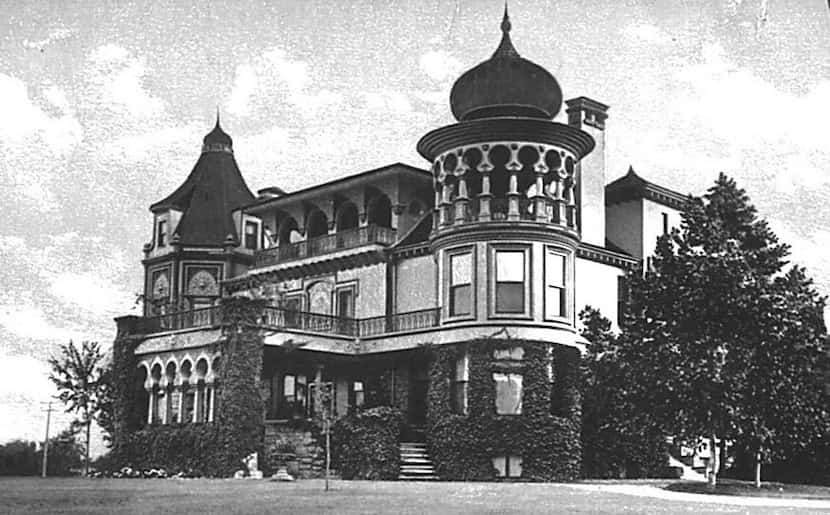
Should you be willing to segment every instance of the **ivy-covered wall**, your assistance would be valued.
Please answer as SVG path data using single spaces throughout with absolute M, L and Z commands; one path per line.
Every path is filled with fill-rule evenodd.
M 522 480 L 541 481 L 565 481 L 577 478 L 580 472 L 581 450 L 580 441 L 579 354 L 576 349 L 547 343 L 521 340 L 476 340 L 466 344 L 433 348 L 430 369 L 429 406 L 427 438 L 430 454 L 440 478 L 451 480 L 495 480 L 497 475 L 491 458 L 498 456 L 519 456 L 522 461 Z M 521 374 L 523 379 L 522 413 L 518 415 L 497 415 L 495 407 L 496 387 L 492 375 L 495 371 Z M 469 352 L 468 415 L 452 413 L 450 394 L 456 359 Z M 516 348 L 523 348 L 522 359 L 510 360 L 494 358 L 494 351 Z M 553 377 L 550 381 L 548 364 L 552 358 Z
M 134 468 L 164 468 L 168 473 L 185 472 L 199 475 L 225 477 L 243 468 L 242 459 L 252 452 L 259 452 L 263 457 L 264 405 L 260 390 L 260 380 L 263 358 L 263 338 L 255 323 L 262 309 L 262 301 L 242 298 L 229 298 L 224 301 L 224 338 L 221 344 L 221 369 L 216 380 L 215 421 L 210 423 L 155 426 L 141 428 L 142 423 L 135 414 L 139 412 L 135 401 L 139 391 L 135 386 L 138 375 L 137 362 L 134 351 L 140 340 L 130 335 L 131 327 L 125 323 L 114 345 L 114 376 L 121 379 L 114 385 L 115 429 L 113 454 L 115 467 L 130 466 Z

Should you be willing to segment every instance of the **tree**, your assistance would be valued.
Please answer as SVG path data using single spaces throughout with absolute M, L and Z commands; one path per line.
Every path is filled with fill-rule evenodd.
M 64 403 L 67 412 L 73 412 L 80 415 L 80 423 L 86 428 L 86 438 L 84 468 L 84 474 L 88 476 L 89 468 L 89 456 L 91 424 L 99 412 L 100 406 L 102 383 L 101 379 L 102 371 L 100 366 L 103 356 L 97 342 L 83 341 L 80 349 L 71 341 L 66 345 L 62 345 L 59 357 L 52 357 L 48 360 L 51 367 L 50 379 L 56 386 L 58 390 L 58 398 Z
M 632 382 L 626 400 L 650 412 L 669 433 L 692 440 L 703 434 L 711 437 L 710 486 L 717 484 L 718 452 L 713 442 L 730 440 L 757 447 L 758 457 L 786 440 L 801 440 L 808 434 L 826 430 L 825 416 L 815 417 L 821 410 L 814 381 L 818 352 L 825 330 L 818 317 L 823 308 L 823 300 L 812 292 L 800 268 L 783 274 L 788 247 L 780 242 L 764 220 L 759 219 L 745 192 L 737 187 L 734 181 L 722 174 L 702 198 L 690 198 L 683 215 L 681 228 L 659 239 L 651 270 L 630 273 L 631 295 L 620 339 L 619 356 Z
M 595 309 L 587 306 L 579 314 L 582 327 L 581 335 L 590 342 L 583 358 L 582 446 L 583 450 L 583 476 L 595 478 L 632 478 L 653 477 L 665 471 L 667 450 L 666 437 L 650 419 L 647 411 L 634 411 L 627 405 L 625 393 L 630 387 L 625 370 L 618 358 L 618 344 L 616 335 L 611 331 L 611 322 Z

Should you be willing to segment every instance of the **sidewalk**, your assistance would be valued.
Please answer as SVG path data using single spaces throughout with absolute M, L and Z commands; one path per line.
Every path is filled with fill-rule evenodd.
M 720 495 L 698 494 L 671 491 L 650 485 L 608 484 L 570 484 L 564 483 L 563 486 L 589 492 L 602 492 L 613 493 L 675 501 L 741 506 L 778 507 L 813 509 L 825 509 L 830 510 L 830 500 L 786 499 L 781 498 L 747 497 L 727 495 Z

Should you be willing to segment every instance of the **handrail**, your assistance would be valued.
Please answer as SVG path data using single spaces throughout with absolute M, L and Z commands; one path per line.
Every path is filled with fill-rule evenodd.
M 255 261 L 254 268 L 262 267 L 318 255 L 322 255 L 341 250 L 354 248 L 369 244 L 376 244 L 389 245 L 394 243 L 396 238 L 396 230 L 372 224 L 367 226 L 340 231 L 333 234 L 324 235 L 293 243 L 283 243 L 274 247 L 260 250 L 255 252 Z
M 278 329 L 295 329 L 301 331 L 332 334 L 354 338 L 375 336 L 390 333 L 435 327 L 439 325 L 440 308 L 432 308 L 360 319 L 286 309 L 281 307 L 266 306 L 257 323 L 263 327 Z M 137 329 L 141 334 L 150 334 L 181 329 L 216 326 L 223 323 L 222 306 L 213 306 L 206 308 L 202 308 L 171 313 L 140 319 Z

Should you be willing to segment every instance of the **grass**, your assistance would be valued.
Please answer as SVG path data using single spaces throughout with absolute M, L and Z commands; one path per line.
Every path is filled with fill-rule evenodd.
M 719 480 L 715 489 L 710 489 L 707 483 L 693 482 L 677 482 L 669 484 L 665 488 L 672 491 L 702 494 L 773 498 L 830 500 L 830 487 L 823 486 L 777 483 L 773 482 L 763 482 L 760 489 L 756 488 L 753 482 L 729 479 Z
M 806 513 L 802 508 L 728 506 L 706 497 L 706 503 L 686 502 L 598 490 L 590 492 L 559 484 L 525 483 L 455 483 L 451 482 L 419 483 L 355 481 L 332 481 L 332 490 L 325 493 L 323 481 L 318 480 L 278 483 L 268 481 L 208 479 L 172 480 L 2 478 L 0 482 L 0 512 L 33 514 L 168 513 L 226 514 L 271 513 L 336 513 L 344 515 L 370 513 L 419 514 L 424 513 L 454 514 L 523 513 L 652 513 L 663 514 L 688 513 Z M 638 488 L 659 489 L 655 484 L 645 483 Z

